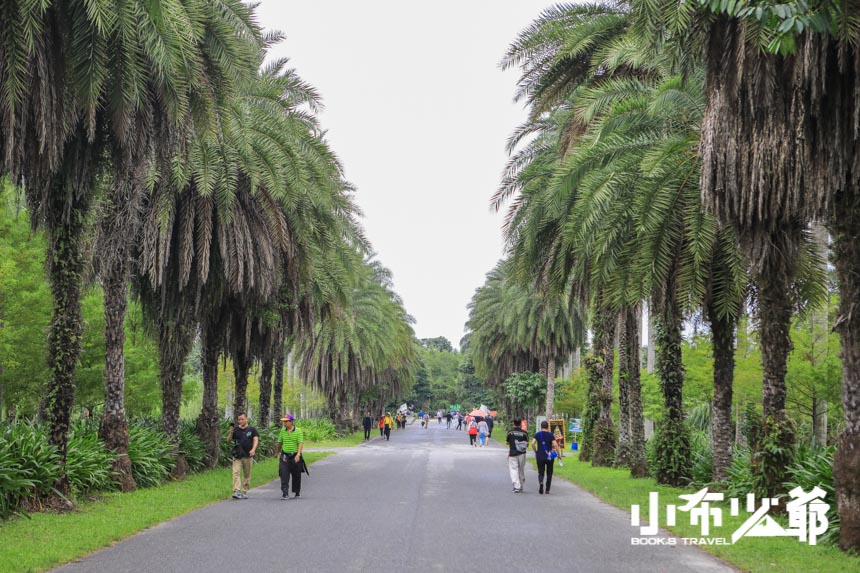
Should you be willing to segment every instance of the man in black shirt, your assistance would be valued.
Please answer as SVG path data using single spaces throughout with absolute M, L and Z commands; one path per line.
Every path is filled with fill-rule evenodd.
M 233 499 L 247 499 L 247 492 L 250 486 L 252 460 L 259 442 L 259 434 L 256 428 L 248 425 L 247 416 L 243 413 L 237 416 L 238 427 L 231 422 L 228 440 L 235 442 L 232 449 L 233 461 L 232 465 L 233 483 Z
M 494 419 L 492 415 L 490 415 L 485 418 L 485 420 L 488 426 L 488 438 L 491 438 L 494 425 Z
M 363 419 L 362 423 L 364 431 L 364 440 L 369 440 L 373 423 L 373 419 L 370 415 L 369 411 L 367 411 Z
M 523 491 L 525 476 L 526 452 L 528 447 L 529 439 L 528 434 L 520 428 L 521 422 L 518 418 L 513 421 L 513 427 L 507 432 L 506 441 L 509 447 L 508 462 L 509 460 L 509 470 L 513 485 L 513 493 L 519 493 Z

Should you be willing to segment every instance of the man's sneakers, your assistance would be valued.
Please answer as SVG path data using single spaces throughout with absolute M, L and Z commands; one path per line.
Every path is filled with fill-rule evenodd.
M 539 494 L 544 494 L 544 487 L 543 483 L 540 483 L 539 486 Z
M 234 499 L 241 499 L 241 492 L 237 490 L 234 490 L 232 497 Z
M 517 487 L 513 488 L 513 493 L 522 493 L 523 491 L 523 489 L 521 488 L 515 488 Z
M 290 499 L 287 493 L 282 493 L 282 495 L 280 499 L 283 501 L 289 500 Z
M 293 499 L 297 499 L 300 498 L 300 494 L 299 493 L 295 493 L 293 497 L 295 498 Z

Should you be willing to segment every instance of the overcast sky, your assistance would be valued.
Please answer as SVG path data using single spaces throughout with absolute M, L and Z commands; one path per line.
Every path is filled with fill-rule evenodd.
M 384 0 L 320 0 L 314 1 L 263 0 L 258 12 L 264 27 L 284 31 L 287 40 L 273 49 L 276 55 L 289 57 L 300 75 L 322 93 L 325 109 L 320 117 L 331 145 L 344 164 L 347 178 L 358 187 L 357 200 L 365 214 L 364 227 L 382 263 L 392 270 L 396 287 L 415 323 L 417 337 L 446 336 L 456 347 L 463 333 L 469 299 L 502 254 L 501 216 L 488 208 L 507 158 L 504 148 L 509 133 L 526 117 L 522 105 L 512 103 L 517 71 L 500 72 L 497 64 L 515 35 L 552 3 L 545 0 L 439 0 L 432 2 Z

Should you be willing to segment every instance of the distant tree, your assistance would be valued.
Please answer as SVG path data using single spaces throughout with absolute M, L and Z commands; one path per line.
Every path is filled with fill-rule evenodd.
M 519 372 L 513 374 L 506 379 L 503 384 L 507 398 L 513 402 L 517 407 L 517 414 L 522 415 L 529 415 L 533 416 L 546 397 L 547 390 L 545 377 L 541 373 L 531 372 Z
M 453 346 L 447 338 L 440 336 L 440 337 L 420 339 L 419 341 L 422 346 L 427 349 L 434 349 L 443 352 L 454 352 Z

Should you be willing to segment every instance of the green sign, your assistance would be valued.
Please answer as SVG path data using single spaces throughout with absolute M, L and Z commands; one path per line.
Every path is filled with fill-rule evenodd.
M 458 404 L 453 404 L 449 406 L 449 411 L 459 411 L 461 408 L 462 407 Z

